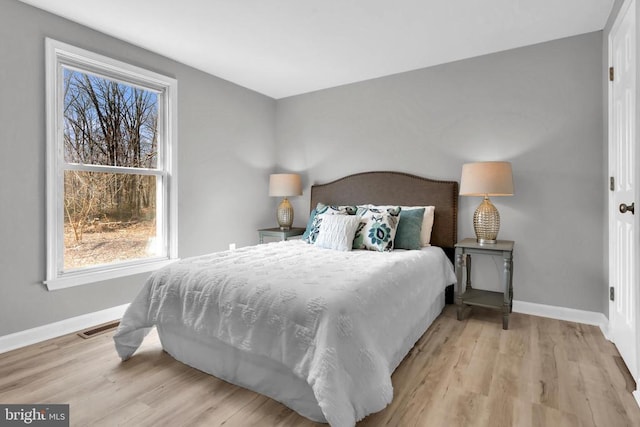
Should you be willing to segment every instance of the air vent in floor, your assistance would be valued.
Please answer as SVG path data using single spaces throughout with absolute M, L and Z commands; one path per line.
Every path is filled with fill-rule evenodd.
M 85 339 L 91 338 L 98 335 L 111 331 L 117 328 L 120 322 L 119 320 L 117 321 L 113 321 L 87 329 L 78 333 L 79 336 Z

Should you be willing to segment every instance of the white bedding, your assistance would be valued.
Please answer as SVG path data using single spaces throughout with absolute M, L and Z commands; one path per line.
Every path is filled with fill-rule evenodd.
M 153 274 L 128 309 L 114 338 L 119 356 L 125 360 L 134 353 L 152 326 L 172 330 L 187 330 L 202 340 L 220 341 L 243 352 L 269 359 L 291 371 L 294 375 L 309 384 L 325 419 L 333 426 L 352 426 L 366 415 L 383 409 L 392 400 L 391 374 L 411 347 L 429 325 L 424 323 L 428 306 L 455 278 L 452 266 L 440 248 L 431 247 L 418 251 L 397 251 L 382 253 L 370 251 L 340 252 L 316 247 L 300 241 L 288 241 L 255 246 L 186 259 L 164 268 Z

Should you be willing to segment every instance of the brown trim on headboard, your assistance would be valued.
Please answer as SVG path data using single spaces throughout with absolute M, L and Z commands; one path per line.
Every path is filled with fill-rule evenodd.
M 365 172 L 344 177 L 325 184 L 311 186 L 311 211 L 319 202 L 332 205 L 350 205 L 367 204 L 417 206 L 435 206 L 435 217 L 431 240 L 432 245 L 452 249 L 457 241 L 458 182 L 435 180 L 400 172 Z

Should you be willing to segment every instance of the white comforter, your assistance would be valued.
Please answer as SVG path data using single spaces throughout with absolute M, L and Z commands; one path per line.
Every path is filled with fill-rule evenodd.
M 351 426 L 366 415 L 383 409 L 392 399 L 391 373 L 428 325 L 422 325 L 426 305 L 449 284 L 456 281 L 452 266 L 440 248 L 382 253 L 367 251 L 341 252 L 318 248 L 300 241 L 291 241 L 255 246 L 186 259 L 164 268 L 153 274 L 128 309 L 114 338 L 118 353 L 123 360 L 131 357 L 154 324 L 184 326 L 203 337 L 214 337 L 232 346 L 270 358 L 285 365 L 309 384 L 327 421 L 333 426 Z

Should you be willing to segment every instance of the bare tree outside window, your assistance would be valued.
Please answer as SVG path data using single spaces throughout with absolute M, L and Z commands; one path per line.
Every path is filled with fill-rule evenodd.
M 178 146 L 178 81 L 174 78 L 52 39 L 45 38 L 46 87 L 46 246 L 47 260 L 45 284 L 50 291 L 149 272 L 173 262 L 178 256 L 177 152 Z
M 126 173 L 81 170 L 83 165 L 114 166 L 123 168 L 156 169 L 158 160 L 158 95 L 154 92 L 91 74 L 65 68 L 63 76 L 63 119 L 64 161 L 76 167 L 64 171 L 64 270 L 142 258 L 158 255 L 155 242 L 156 233 L 156 176 L 125 169 Z

